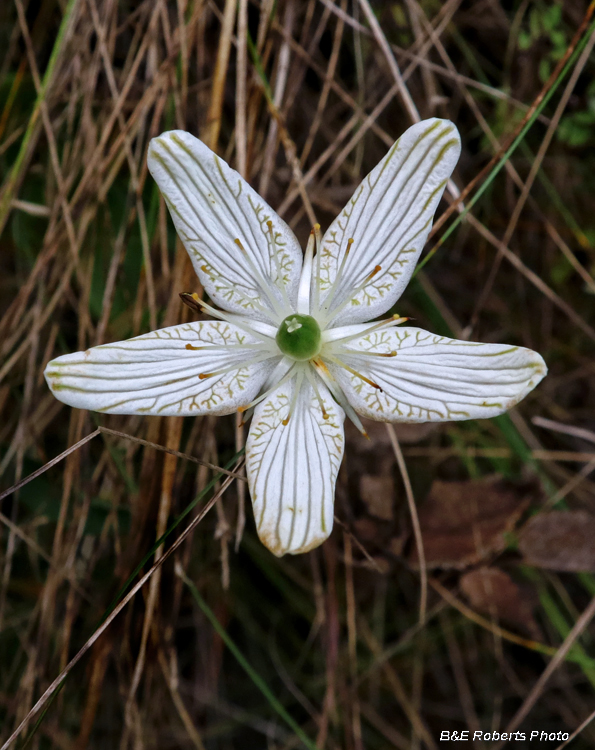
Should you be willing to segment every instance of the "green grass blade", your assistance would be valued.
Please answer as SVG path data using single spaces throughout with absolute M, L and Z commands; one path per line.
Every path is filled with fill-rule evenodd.
M 418 273 L 434 255 L 439 248 L 459 225 L 467 214 L 487 189 L 523 140 L 528 132 L 574 64 L 583 50 L 595 29 L 595 22 L 593 20 L 560 74 L 521 131 L 483 182 L 473 197 L 469 199 L 463 210 L 446 230 L 438 242 L 416 268 L 414 275 Z
M 259 689 L 275 712 L 286 722 L 305 746 L 311 750 L 317 750 L 316 745 L 303 731 L 273 694 L 266 683 L 247 661 L 240 650 L 232 640 L 202 597 L 194 584 L 180 567 L 176 567 L 177 573 L 188 587 L 199 607 L 211 623 L 213 627 L 257 688 Z
M 75 13 L 79 0 L 69 0 L 64 13 L 46 70 L 43 77 L 32 115 L 29 120 L 16 160 L 11 169 L 0 200 L 0 235 L 1 235 L 9 215 L 14 192 L 18 184 L 22 168 L 30 147 L 33 136 L 39 120 L 40 109 L 52 81 L 57 62 L 63 49 L 69 27 L 74 18 Z
M 196 497 L 174 521 L 160 538 L 158 538 L 154 544 L 138 564 L 115 596 L 102 617 L 101 622 L 105 620 L 117 605 L 123 595 L 147 562 L 149 562 L 158 548 L 162 545 L 169 536 L 182 521 L 197 505 L 224 475 L 218 472 L 205 487 Z M 230 469 L 244 453 L 245 449 L 241 448 L 223 468 Z

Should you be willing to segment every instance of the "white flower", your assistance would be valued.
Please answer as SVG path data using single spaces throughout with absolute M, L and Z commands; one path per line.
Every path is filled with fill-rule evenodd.
M 347 414 L 363 432 L 357 413 L 381 421 L 425 422 L 493 417 L 512 407 L 543 379 L 547 369 L 539 354 L 522 347 L 451 340 L 413 327 L 396 327 L 405 320 L 394 316 L 380 322 L 365 323 L 389 311 L 407 286 L 431 227 L 433 216 L 461 149 L 458 132 L 451 122 L 432 118 L 408 129 L 364 181 L 321 239 L 318 225 L 312 231 L 304 257 L 291 229 L 239 175 L 195 137 L 183 131 L 167 132 L 151 141 L 147 164 L 166 201 L 178 233 L 215 308 L 194 296 L 195 302 L 217 320 L 195 322 L 159 330 L 129 340 L 59 357 L 48 364 L 45 376 L 55 396 L 69 405 L 108 413 L 193 416 L 255 409 L 246 446 L 247 473 L 258 532 L 263 543 L 276 555 L 305 552 L 324 542 L 332 530 L 335 482 L 344 451 L 343 421 Z

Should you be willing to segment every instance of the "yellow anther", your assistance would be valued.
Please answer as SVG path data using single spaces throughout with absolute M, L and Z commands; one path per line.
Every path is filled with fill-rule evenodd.
M 380 265 L 376 265 L 372 272 L 369 274 L 366 280 L 370 280 L 372 278 L 381 270 L 381 266 Z
M 335 364 L 343 368 L 355 376 L 367 383 L 374 388 L 382 392 L 383 392 L 383 388 L 338 358 L 333 356 L 329 356 L 329 359 Z
M 358 351 L 357 354 L 367 356 L 388 357 L 392 357 L 397 356 L 397 352 L 393 350 L 393 351 L 387 353 L 368 351 Z
M 189 293 L 180 293 L 179 295 L 183 303 L 196 312 L 203 312 L 202 302 L 196 293 L 191 294 Z
M 312 364 L 323 371 L 326 374 L 330 377 L 330 373 L 324 362 L 320 359 L 318 358 L 312 360 Z

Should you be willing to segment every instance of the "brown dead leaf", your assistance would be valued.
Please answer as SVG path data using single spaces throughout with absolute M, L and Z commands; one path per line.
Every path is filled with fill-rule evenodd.
M 527 486 L 519 487 L 507 482 L 496 476 L 475 480 L 448 482 L 438 480 L 434 481 L 428 495 L 418 511 L 423 539 L 427 568 L 461 569 L 481 561 L 489 555 L 503 550 L 506 546 L 505 534 L 513 529 L 531 499 L 534 489 Z M 410 556 L 410 565 L 418 567 L 417 552 L 414 548 Z
M 527 564 L 539 567 L 561 571 L 576 572 L 595 571 L 595 517 L 586 511 L 579 510 L 575 511 L 554 511 L 540 514 L 533 517 L 528 521 L 520 533 L 519 548 Z
M 378 540 L 378 532 L 379 524 L 371 518 L 360 518 L 353 521 L 353 528 L 355 535 L 360 542 L 365 543 L 374 542 Z
M 532 637 L 539 637 L 538 627 L 533 617 L 533 606 L 532 599 L 505 571 L 495 567 L 483 567 L 466 573 L 460 578 L 460 587 L 469 600 L 471 606 L 480 612 L 494 618 L 517 626 L 530 633 Z
M 378 476 L 366 474 L 360 477 L 360 495 L 369 513 L 378 518 L 389 521 L 393 519 L 393 507 L 395 495 L 395 487 L 393 477 L 389 475 Z
M 399 535 L 394 537 L 390 539 L 387 550 L 393 555 L 400 557 L 403 556 L 404 551 L 407 540 L 407 533 L 403 530 Z

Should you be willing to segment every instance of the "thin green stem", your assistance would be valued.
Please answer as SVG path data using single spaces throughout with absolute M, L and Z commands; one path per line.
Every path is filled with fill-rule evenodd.
M 138 564 L 115 596 L 102 617 L 101 622 L 105 620 L 117 605 L 129 586 L 134 580 L 146 563 L 150 561 L 156 551 L 165 541 L 183 520 L 196 506 L 224 475 L 221 473 L 216 473 L 212 479 L 196 497 L 174 521 L 160 538 L 158 538 L 154 544 Z M 245 448 L 241 448 L 223 468 L 230 469 L 245 452 Z
M 209 620 L 217 633 L 256 686 L 261 692 L 274 710 L 289 726 L 306 747 L 312 750 L 317 750 L 316 745 L 303 731 L 273 694 L 266 683 L 247 661 L 240 650 L 232 640 L 202 597 L 194 584 L 178 564 L 175 571 L 188 587 L 199 607 Z
M 67 37 L 67 32 L 73 20 L 79 0 L 69 0 L 65 10 L 45 73 L 41 82 L 41 86 L 36 99 L 35 105 L 27 126 L 18 154 L 6 181 L 0 199 L 0 235 L 1 235 L 9 215 L 14 193 L 17 188 L 26 157 L 33 146 L 32 140 L 38 123 L 41 108 L 53 79 L 55 69 Z
M 589 26 L 589 27 L 556 80 L 516 138 L 492 170 L 475 194 L 467 203 L 461 212 L 444 233 L 436 244 L 423 260 L 418 265 L 414 272 L 414 276 L 424 267 L 435 254 L 439 248 L 459 225 L 467 214 L 491 184 L 497 175 L 525 137 L 527 133 L 543 110 L 561 83 L 573 66 L 595 30 L 595 20 Z

